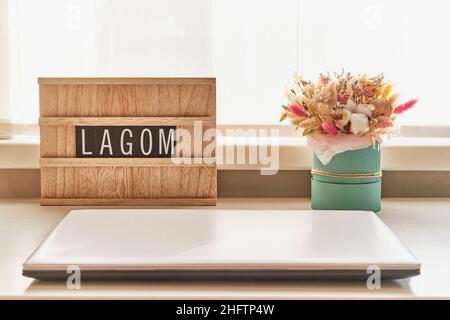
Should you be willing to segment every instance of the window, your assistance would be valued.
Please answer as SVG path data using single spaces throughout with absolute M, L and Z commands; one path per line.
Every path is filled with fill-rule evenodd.
M 9 87 L 12 120 L 17 123 L 36 123 L 38 115 L 38 97 L 37 76 L 217 76 L 218 96 L 218 124 L 276 124 L 279 116 L 279 105 L 284 102 L 284 84 L 288 82 L 293 71 L 298 70 L 307 77 L 315 77 L 320 72 L 344 69 L 354 72 L 383 73 L 397 84 L 397 90 L 406 98 L 419 98 L 420 102 L 414 111 L 406 114 L 399 120 L 402 124 L 450 125 L 450 108 L 446 105 L 447 79 L 450 72 L 450 43 L 445 40 L 445 31 L 450 29 L 450 21 L 446 16 L 450 8 L 449 1 L 429 0 L 392 1 L 386 0 L 267 0 L 131 0 L 9 0 L 8 16 L 9 20 Z M 0 49 L 0 60 L 6 60 Z M 3 109 L 0 119 L 8 114 Z M 2 76 L 0 86 L 6 87 Z
M 419 98 L 420 102 L 413 111 L 404 114 L 398 119 L 401 124 L 422 125 L 450 125 L 450 109 L 444 97 L 447 90 L 447 79 L 450 74 L 450 42 L 444 40 L 446 30 L 450 30 L 450 21 L 447 16 L 450 9 L 450 2 L 435 0 L 414 0 L 406 1 L 372 0 L 344 1 L 322 0 L 300 0 L 301 6 L 299 18 L 300 24 L 300 68 L 307 76 L 316 74 L 318 70 L 336 69 L 342 67 L 357 72 L 378 73 L 382 72 L 396 84 L 396 88 L 404 98 Z
M 9 2 L 10 6 L 11 58 L 13 67 L 11 71 L 13 122 L 36 122 L 38 115 L 38 94 L 37 77 L 82 77 L 133 76 L 137 77 L 154 76 L 211 76 L 211 5 L 209 0 L 184 1 L 180 0 L 159 1 L 153 0 L 135 0 L 131 1 L 113 0 L 14 0 Z
M 0 124 L 10 118 L 9 101 L 9 45 L 8 22 L 8 10 L 7 1 L 3 0 L 0 0 Z M 2 131 L 0 127 L 0 139 L 2 135 Z

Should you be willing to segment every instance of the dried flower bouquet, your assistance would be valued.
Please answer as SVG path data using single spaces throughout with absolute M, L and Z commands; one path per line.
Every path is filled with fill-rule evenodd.
M 355 76 L 350 73 L 340 72 L 342 73 L 321 74 L 317 83 L 304 80 L 298 73 L 294 74 L 293 80 L 288 87 L 286 93 L 289 103 L 284 105 L 280 121 L 287 119 L 298 129 L 303 129 L 303 135 L 313 137 L 307 141 L 314 148 L 323 150 L 325 145 L 341 143 L 341 147 L 331 152 L 331 156 L 337 153 L 371 145 L 375 146 L 377 142 L 382 142 L 381 135 L 392 133 L 396 116 L 406 111 L 415 105 L 418 100 L 414 99 L 403 103 L 398 103 L 399 94 L 391 92 L 393 87 L 385 78 L 383 74 L 371 77 L 364 75 Z M 329 155 L 321 157 L 327 162 L 331 159 Z M 333 137 L 347 135 L 339 139 L 333 139 Z M 356 137 L 360 137 L 359 141 Z

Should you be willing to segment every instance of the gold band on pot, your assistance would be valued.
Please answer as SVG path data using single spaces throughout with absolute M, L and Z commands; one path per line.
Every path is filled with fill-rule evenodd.
M 319 175 L 328 177 L 347 178 L 363 179 L 366 178 L 375 178 L 383 176 L 381 171 L 377 172 L 365 173 L 337 173 L 324 171 L 320 170 L 312 169 L 311 172 L 312 175 Z

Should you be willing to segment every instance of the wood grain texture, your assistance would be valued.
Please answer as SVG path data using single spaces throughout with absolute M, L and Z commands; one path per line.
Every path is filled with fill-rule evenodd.
M 40 78 L 39 83 L 40 100 L 41 164 L 41 197 L 43 205 L 215 205 L 217 196 L 217 171 L 215 163 L 215 151 L 205 157 L 203 151 L 207 148 L 215 150 L 215 135 L 207 141 L 202 141 L 206 130 L 216 127 L 216 90 L 215 79 L 207 78 Z M 76 141 L 75 128 L 75 126 L 176 126 L 177 156 L 191 162 L 174 162 L 170 159 L 144 158 L 76 158 Z M 191 152 L 187 152 L 179 146 L 185 144 L 190 147 Z M 187 139 L 183 132 L 189 134 L 191 140 Z
M 166 77 L 160 78 L 142 78 L 130 77 L 110 78 L 107 77 L 103 78 L 48 78 L 42 77 L 37 79 L 40 85 L 103 85 L 107 84 L 144 85 L 152 84 L 155 85 L 198 85 L 200 84 L 215 85 L 216 81 L 215 78 L 201 78 L 203 77 L 193 78 Z
M 108 167 L 42 167 L 41 195 L 42 199 L 64 198 L 69 199 L 139 199 L 154 198 L 158 199 L 193 198 L 217 198 L 216 187 L 217 183 L 216 166 L 170 166 L 142 167 L 110 166 Z
M 177 158 L 106 158 L 40 158 L 40 168 L 49 167 L 105 167 L 118 166 L 141 167 L 149 167 L 168 166 L 175 167 L 179 166 L 184 167 L 202 167 L 204 166 L 211 167 L 215 166 L 215 158 L 187 158 L 183 159 Z
M 216 199 L 212 198 L 203 198 L 182 199 L 179 198 L 175 199 L 41 199 L 41 205 L 48 206 L 216 206 Z
M 110 126 L 131 126 L 135 125 L 144 126 L 162 126 L 166 125 L 181 126 L 193 126 L 197 123 L 200 123 L 204 126 L 214 126 L 216 122 L 215 117 L 40 117 L 39 122 L 40 126 L 74 126 L 78 125 L 89 126 L 99 126 L 103 125 Z
M 76 140 L 75 127 L 68 127 L 64 126 L 60 127 L 54 126 L 41 126 L 40 129 L 41 142 L 40 143 L 40 150 L 41 158 L 76 158 Z
M 40 117 L 169 117 L 184 116 L 188 117 L 215 116 L 216 112 L 216 90 L 214 84 L 165 84 L 161 85 L 153 84 L 135 84 L 131 85 L 119 84 L 96 84 L 92 85 L 80 84 L 75 85 L 71 84 L 64 85 L 42 84 L 40 88 Z

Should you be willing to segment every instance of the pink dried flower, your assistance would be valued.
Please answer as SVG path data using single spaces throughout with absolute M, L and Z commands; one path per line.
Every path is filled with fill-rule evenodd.
M 350 97 L 350 94 L 343 92 L 339 92 L 338 95 L 338 100 L 339 104 L 344 105 L 345 105 Z
M 308 114 L 304 108 L 296 104 L 292 104 L 288 106 L 288 110 L 293 114 L 296 116 L 301 117 L 307 117 L 308 115 Z
M 377 127 L 381 128 L 385 128 L 393 126 L 389 118 L 385 116 L 380 116 L 378 117 L 377 118 Z
M 331 135 L 336 135 L 338 134 L 338 130 L 337 129 L 333 123 L 329 121 L 323 121 L 321 127 L 322 125 L 322 129 L 327 133 Z
M 320 74 L 320 81 L 325 85 L 326 85 L 330 82 L 331 78 L 329 74 L 326 75 Z
M 400 114 L 407 110 L 411 108 L 416 104 L 418 100 L 416 99 L 414 99 L 402 104 L 401 104 L 394 109 L 393 112 L 395 114 Z

